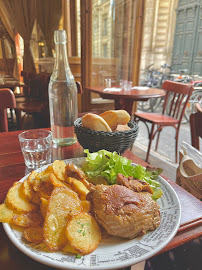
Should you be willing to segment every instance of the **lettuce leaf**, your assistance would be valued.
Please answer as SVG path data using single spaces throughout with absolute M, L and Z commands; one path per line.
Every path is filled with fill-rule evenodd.
M 151 187 L 154 193 L 152 198 L 155 200 L 161 197 L 163 193 L 160 187 L 160 183 L 155 180 L 162 171 L 162 169 L 158 168 L 151 168 L 149 167 L 145 168 L 141 165 L 137 165 L 136 167 L 132 165 L 132 161 L 126 158 L 121 156 L 115 152 L 110 152 L 106 150 L 101 150 L 97 152 L 90 153 L 88 149 L 83 150 L 87 155 L 85 164 L 83 168 L 86 175 L 91 179 L 99 177 L 102 177 L 106 179 L 109 185 L 116 184 L 116 178 L 118 173 L 122 173 L 123 175 L 127 177 L 131 176 L 138 179 L 146 181 Z

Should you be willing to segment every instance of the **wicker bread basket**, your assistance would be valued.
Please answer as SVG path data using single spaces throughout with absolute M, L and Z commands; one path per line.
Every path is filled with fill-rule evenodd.
M 81 118 L 78 118 L 74 123 L 74 130 L 77 137 L 78 141 L 83 148 L 85 149 L 89 149 L 90 152 L 95 152 L 100 150 L 103 149 L 107 150 L 111 152 L 115 151 L 120 154 L 122 154 L 133 145 L 138 134 L 138 130 L 139 130 L 137 123 L 133 121 L 129 121 L 128 125 L 131 129 L 130 130 L 114 132 L 110 132 L 96 131 L 88 129 L 82 126 L 82 122 Z

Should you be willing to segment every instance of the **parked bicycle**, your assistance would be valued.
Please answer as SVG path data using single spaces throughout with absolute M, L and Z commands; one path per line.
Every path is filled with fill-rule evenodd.
M 169 80 L 173 80 L 175 79 L 175 75 L 172 68 L 173 66 L 181 64 L 182 63 L 175 63 L 172 65 L 168 65 L 166 62 L 165 64 L 161 66 L 161 71 L 160 71 L 157 69 L 152 69 L 150 68 L 154 65 L 152 64 L 150 65 L 146 68 L 147 72 L 146 80 L 141 83 L 140 85 L 148 86 L 150 88 L 161 88 L 164 81 Z M 157 108 L 159 108 L 160 107 L 163 100 L 163 98 L 152 98 L 145 102 L 138 102 L 138 109 L 142 110 L 143 111 L 148 111 L 155 112 Z
M 154 69 L 150 69 L 150 67 L 154 65 L 153 64 L 147 67 L 147 71 L 150 76 L 148 76 L 146 82 L 147 82 L 146 86 L 156 88 L 161 88 L 162 85 L 165 80 L 171 80 L 184 83 L 190 83 L 194 86 L 194 90 L 192 95 L 191 96 L 186 109 L 185 112 L 184 118 L 181 123 L 187 123 L 189 120 L 190 114 L 194 112 L 195 108 L 195 104 L 198 103 L 202 104 L 202 78 L 198 75 L 187 75 L 188 71 L 187 69 L 183 69 L 179 70 L 179 74 L 175 74 L 172 69 L 173 66 L 181 63 L 177 63 L 172 65 L 165 64 L 161 66 L 161 71 L 156 70 Z M 147 111 L 156 112 L 157 110 L 162 108 L 163 100 L 163 98 L 155 98 L 151 99 L 146 102 L 139 102 L 138 105 L 138 109 L 142 110 L 143 111 Z M 159 77 L 155 76 L 159 74 Z

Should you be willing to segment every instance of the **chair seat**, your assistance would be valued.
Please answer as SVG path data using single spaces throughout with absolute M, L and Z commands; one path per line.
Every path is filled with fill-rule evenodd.
M 170 116 L 168 116 L 156 113 L 142 113 L 137 112 L 137 113 L 133 114 L 141 120 L 144 121 L 144 119 L 148 122 L 157 124 L 158 125 L 164 126 L 169 125 L 173 125 L 178 124 L 178 120 Z

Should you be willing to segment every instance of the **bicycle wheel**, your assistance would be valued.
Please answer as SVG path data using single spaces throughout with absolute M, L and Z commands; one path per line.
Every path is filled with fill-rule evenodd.
M 137 107 L 138 109 L 142 111 L 147 112 L 151 110 L 150 103 L 149 99 L 148 101 L 139 101 Z
M 187 107 L 185 111 L 185 118 L 188 122 L 189 120 L 189 118 L 191 114 L 195 112 L 195 104 L 198 103 L 202 104 L 202 90 L 197 90 L 193 92 L 191 96 L 187 105 Z
M 163 98 L 159 97 L 161 98 L 152 98 L 148 101 L 150 101 L 150 108 L 152 112 L 155 112 L 159 110 L 160 108 L 162 111 L 161 101 L 162 103 Z

